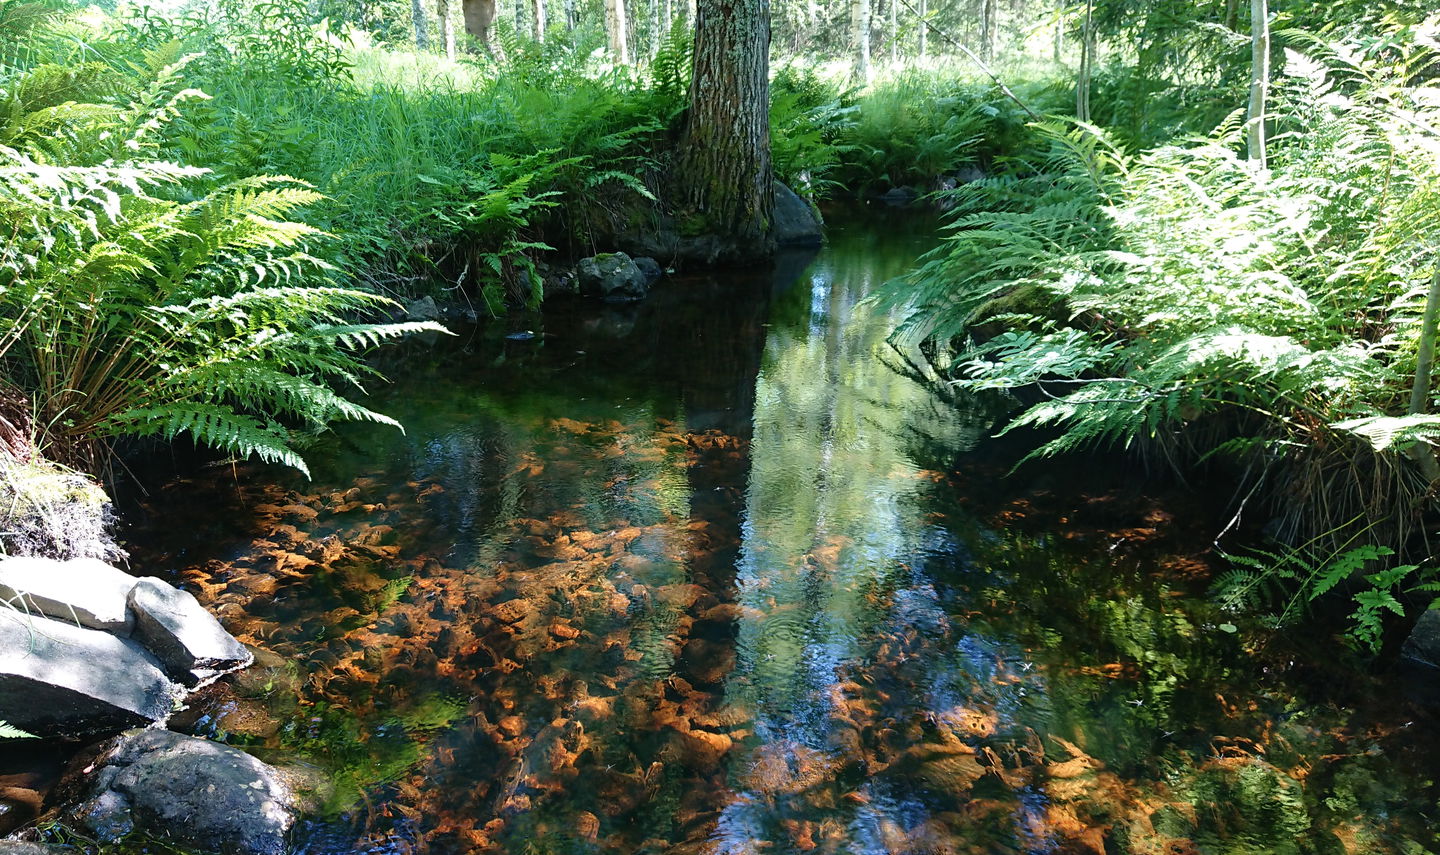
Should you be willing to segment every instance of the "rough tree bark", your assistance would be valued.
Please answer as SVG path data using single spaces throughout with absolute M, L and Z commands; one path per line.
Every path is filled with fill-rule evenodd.
M 856 80 L 863 85 L 871 80 L 871 65 L 870 46 L 871 34 L 870 11 L 870 0 L 851 0 L 851 15 L 852 37 L 855 54 L 854 72 Z
M 1266 99 L 1270 73 L 1270 38 L 1267 0 L 1251 0 L 1251 15 L 1252 67 L 1250 93 L 1247 115 L 1247 151 L 1248 159 L 1263 169 L 1266 164 Z
M 751 263 L 768 259 L 776 249 L 771 234 L 774 200 L 769 121 L 768 60 L 770 37 L 770 0 L 699 0 L 687 124 L 678 153 L 675 185 L 679 210 L 688 231 L 700 231 L 717 239 L 711 260 L 729 263 Z
M 625 0 L 605 0 L 606 30 L 610 52 L 617 63 L 627 66 L 630 62 L 628 35 L 628 26 L 625 5 Z

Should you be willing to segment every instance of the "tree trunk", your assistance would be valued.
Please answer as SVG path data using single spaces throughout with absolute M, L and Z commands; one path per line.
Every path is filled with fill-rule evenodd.
M 527 32 L 529 28 L 525 19 L 526 5 L 526 0 L 513 0 L 514 4 L 513 14 L 514 26 L 514 31 L 517 37 Z
M 1058 64 L 1062 61 L 1064 49 L 1065 31 L 1065 17 L 1064 12 L 1067 0 L 1055 0 L 1055 8 L 1056 20 L 1053 38 L 1052 55 L 1053 61 Z
M 649 57 L 652 61 L 658 53 L 662 44 L 662 35 L 660 19 L 661 0 L 647 0 L 647 6 L 649 29 Z
M 994 60 L 994 46 L 996 38 L 995 32 L 996 28 L 996 0 L 982 0 L 981 21 L 981 55 L 987 63 Z
M 889 0 L 889 43 L 890 64 L 892 68 L 898 64 L 899 58 L 898 0 Z
M 1090 101 L 1091 80 L 1095 51 L 1095 36 L 1093 30 L 1093 0 L 1087 0 L 1082 27 L 1082 46 L 1079 71 L 1077 77 L 1077 91 L 1076 114 L 1078 120 L 1085 122 L 1091 122 Z
M 1224 16 L 1224 26 L 1233 32 L 1239 32 L 1239 0 L 1226 0 Z
M 735 263 L 768 260 L 775 248 L 771 232 L 774 203 L 769 121 L 768 61 L 770 37 L 770 0 L 699 0 L 687 126 L 679 148 L 676 185 L 682 216 L 692 220 L 683 231 L 700 232 L 718 238 L 711 260 Z
M 576 4 L 576 0 L 564 0 L 564 13 L 567 32 L 573 32 L 577 23 Z
M 547 25 L 547 12 L 545 0 L 531 0 L 532 26 L 532 35 L 536 42 L 541 42 L 545 40 Z
M 928 0 L 918 0 L 918 12 L 920 20 L 918 31 L 917 56 L 923 59 L 927 56 L 928 44 L 928 31 L 929 27 L 928 18 Z
M 870 0 L 851 0 L 851 14 L 852 36 L 855 53 L 855 78 L 861 85 L 868 84 L 871 78 L 870 45 L 871 34 L 870 13 Z
M 498 12 L 496 0 L 462 0 L 462 10 L 466 32 L 484 49 L 498 60 L 503 58 L 503 53 L 495 38 L 494 27 Z
M 614 61 L 622 65 L 628 65 L 630 61 L 628 42 L 627 21 L 625 6 L 625 0 L 605 0 L 606 26 L 609 48 Z
M 1270 73 L 1270 47 L 1268 6 L 1266 0 L 1251 0 L 1252 71 L 1249 103 L 1247 113 L 1247 152 L 1249 160 L 1263 169 L 1266 164 L 1266 99 Z
M 440 29 L 439 35 L 447 58 L 453 62 L 456 58 L 456 45 L 455 30 L 451 16 L 450 0 L 437 0 L 437 13 Z
M 415 35 L 415 43 L 417 52 L 427 52 L 429 48 L 429 41 L 427 24 L 423 0 L 412 0 L 412 17 Z
M 663 0 L 663 4 L 661 13 L 662 25 L 662 41 L 668 41 L 674 24 L 674 20 L 675 10 L 673 0 Z

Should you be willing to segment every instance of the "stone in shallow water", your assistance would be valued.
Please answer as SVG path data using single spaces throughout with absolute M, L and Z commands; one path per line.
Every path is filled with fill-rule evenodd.
M 28 616 L 0 608 L 0 720 L 38 736 L 73 735 L 108 732 L 167 719 L 182 692 L 167 678 L 157 661 L 134 641 L 61 621 Z
M 0 559 L 0 599 L 17 611 L 47 616 L 92 628 L 124 635 L 131 634 L 132 624 L 127 608 L 127 596 L 136 583 L 136 578 L 97 559 L 77 559 L 64 561 L 35 557 L 11 557 Z
M 248 665 L 253 661 L 253 655 L 228 633 L 212 615 L 202 607 L 192 595 L 151 577 L 138 579 L 128 599 L 135 619 L 134 637 L 156 655 L 174 677 L 191 686 L 211 681 L 217 677 Z
M 295 799 L 282 774 L 246 753 L 224 745 L 167 731 L 149 730 L 123 734 L 101 759 L 84 801 L 69 811 L 72 818 L 91 832 L 101 843 L 113 843 L 136 832 L 184 849 L 227 855 L 282 855 L 286 850 L 286 836 L 295 819 Z

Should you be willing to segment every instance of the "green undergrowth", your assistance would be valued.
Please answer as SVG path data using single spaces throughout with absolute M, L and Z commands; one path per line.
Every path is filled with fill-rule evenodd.
M 1308 53 L 1289 51 L 1275 88 L 1276 128 L 1268 170 L 1244 159 L 1238 115 L 1203 136 L 1135 152 L 1093 125 L 1053 120 L 1032 125 L 1039 142 L 1023 168 L 960 188 L 943 245 L 916 272 L 890 285 L 882 300 L 913 309 L 900 335 L 920 342 L 939 381 L 954 389 L 1011 396 L 1015 410 L 1006 430 L 1037 429 L 1045 439 L 1032 456 L 1043 457 L 1114 446 L 1132 448 L 1187 468 L 1203 462 L 1238 479 L 1235 507 L 1266 525 L 1280 547 L 1317 572 L 1275 576 L 1276 561 L 1244 568 L 1269 574 L 1285 602 L 1331 565 L 1334 556 L 1362 544 L 1393 546 L 1395 560 L 1425 564 L 1427 487 L 1409 456 L 1440 435 L 1433 392 L 1420 415 L 1405 414 L 1415 373 L 1420 320 L 1440 229 L 1435 127 L 1440 126 L 1435 89 L 1411 82 L 1433 53 L 1405 30 L 1358 48 L 1312 43 Z M 1403 611 L 1393 595 L 1424 584 L 1425 570 L 1385 576 L 1388 556 L 1376 553 L 1357 563 L 1343 586 L 1360 595 L 1355 639 L 1373 647 L 1382 613 Z

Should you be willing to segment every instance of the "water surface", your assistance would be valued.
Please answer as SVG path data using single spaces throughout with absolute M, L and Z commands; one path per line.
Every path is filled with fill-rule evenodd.
M 641 307 L 564 306 L 411 348 L 373 404 L 405 422 L 407 433 L 357 427 L 320 440 L 308 451 L 314 482 L 261 466 L 220 467 L 170 485 L 144 504 L 150 520 L 133 532 L 137 566 L 181 580 L 261 653 L 261 664 L 208 696 L 188 717 L 195 729 L 278 762 L 306 762 L 327 781 L 322 816 L 297 830 L 299 853 L 1332 853 L 1436 851 L 1433 729 L 1383 680 L 1346 665 L 1323 638 L 1309 651 L 1247 632 L 1229 634 L 1203 596 L 1210 499 L 1174 491 L 1158 499 L 1109 459 L 1009 471 L 1011 452 L 987 440 L 993 418 L 981 404 L 942 402 L 898 372 L 885 341 L 896 320 L 869 309 L 863 297 L 935 242 L 930 221 L 874 219 L 836 226 L 819 257 L 786 257 L 773 273 L 673 278 Z M 538 333 L 528 342 L 504 338 L 521 327 Z

